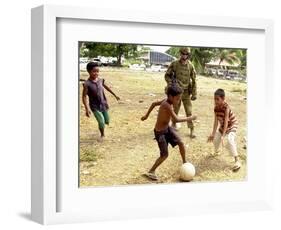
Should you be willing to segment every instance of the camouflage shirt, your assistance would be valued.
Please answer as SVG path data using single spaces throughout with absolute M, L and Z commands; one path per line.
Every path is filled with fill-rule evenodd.
M 192 63 L 188 60 L 186 64 L 182 64 L 179 60 L 175 60 L 177 61 L 172 62 L 168 68 L 165 75 L 165 79 L 168 85 L 171 85 L 173 81 L 180 87 L 184 90 L 188 90 L 189 94 L 191 94 L 196 97 L 197 93 L 196 76 L 196 72 L 194 67 Z

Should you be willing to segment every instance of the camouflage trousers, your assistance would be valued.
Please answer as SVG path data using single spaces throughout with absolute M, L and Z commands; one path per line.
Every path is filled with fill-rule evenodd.
M 185 112 L 185 113 L 187 117 L 192 115 L 192 108 L 191 97 L 188 91 L 189 90 L 184 90 L 184 92 L 183 92 L 181 100 L 178 105 L 174 106 L 174 110 L 177 115 L 178 115 L 181 105 L 182 104 L 183 104 Z M 187 121 L 188 128 L 194 128 L 194 125 L 192 121 L 188 122 Z

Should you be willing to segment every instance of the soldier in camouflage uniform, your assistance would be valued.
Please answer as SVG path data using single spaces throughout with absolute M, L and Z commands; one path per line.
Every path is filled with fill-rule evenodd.
M 180 49 L 180 59 L 172 62 L 169 67 L 165 75 L 165 79 L 168 86 L 175 84 L 182 88 L 183 92 L 181 102 L 176 106 L 174 108 L 175 113 L 178 114 L 182 102 L 187 117 L 192 115 L 192 104 L 191 102 L 197 99 L 196 73 L 193 65 L 189 59 L 190 55 L 190 48 L 184 47 Z M 195 139 L 194 130 L 194 125 L 191 120 L 188 124 L 188 128 L 190 128 L 190 137 Z

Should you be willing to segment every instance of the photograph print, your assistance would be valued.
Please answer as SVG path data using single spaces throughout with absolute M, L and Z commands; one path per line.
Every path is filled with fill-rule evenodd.
M 184 46 L 108 43 L 79 41 L 79 48 L 79 106 L 79 183 L 80 187 L 113 186 L 147 184 L 241 181 L 246 180 L 247 174 L 247 50 L 238 48 Z

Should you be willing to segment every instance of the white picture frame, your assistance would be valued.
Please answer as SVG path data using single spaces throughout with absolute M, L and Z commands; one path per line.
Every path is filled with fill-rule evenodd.
M 156 12 L 116 11 L 112 9 L 85 8 L 45 5 L 32 9 L 32 131 L 32 167 L 31 171 L 32 181 L 31 196 L 32 200 L 31 207 L 32 219 L 42 224 L 51 224 L 116 219 L 158 217 L 204 213 L 264 210 L 273 208 L 272 197 L 272 188 L 273 184 L 271 163 L 272 159 L 272 151 L 271 139 L 266 136 L 264 142 L 256 136 L 254 127 L 269 115 L 264 112 L 257 113 L 258 99 L 270 111 L 274 111 L 275 102 L 270 99 L 274 93 L 273 56 L 273 24 L 272 20 L 241 18 L 166 14 Z M 251 118 L 248 128 L 249 152 L 255 152 L 257 159 L 255 163 L 250 162 L 254 160 L 250 156 L 247 182 L 207 183 L 148 186 L 136 186 L 105 188 L 93 188 L 69 191 L 76 186 L 76 182 L 71 181 L 67 186 L 63 176 L 59 177 L 61 171 L 60 158 L 57 154 L 59 150 L 58 128 L 59 124 L 58 115 L 58 96 L 61 92 L 61 87 L 57 82 L 58 71 L 57 40 L 60 27 L 58 23 L 62 19 L 69 20 L 70 24 L 78 20 L 78 29 L 81 23 L 88 22 L 120 23 L 130 26 L 136 23 L 144 28 L 170 27 L 214 29 L 229 31 L 238 30 L 244 33 L 255 31 L 259 34 L 260 52 L 265 55 L 263 59 L 255 58 L 256 50 L 249 56 L 250 65 L 258 62 L 262 73 L 250 71 L 253 75 L 258 74 L 260 82 L 255 84 L 249 77 L 249 109 Z M 89 197 L 92 193 L 97 197 L 95 205 L 85 205 L 80 195 Z M 63 170 L 69 170 L 75 162 L 68 162 L 76 156 L 71 155 L 66 161 Z M 160 199 L 164 199 L 175 192 L 178 198 L 171 198 L 161 206 Z M 264 133 L 272 133 L 273 127 L 269 121 L 269 125 L 262 128 Z M 194 195 L 202 192 L 208 190 L 207 197 L 200 199 Z M 141 194 L 150 193 L 153 199 L 145 201 Z M 179 200 L 185 194 L 190 194 L 193 199 Z M 68 203 L 65 208 L 61 208 L 61 200 Z M 258 169 L 262 164 L 263 172 L 258 174 Z M 75 174 L 79 172 L 74 168 L 73 174 L 76 180 Z M 70 50 L 70 58 L 76 58 Z M 152 36 L 151 44 L 156 44 Z M 241 197 L 242 192 L 248 195 Z M 137 199 L 130 194 L 138 195 Z M 230 194 L 223 196 L 219 193 Z M 159 201 L 155 198 L 159 194 Z M 254 87 L 260 92 L 255 92 Z M 256 191 L 251 197 L 251 192 Z M 126 41 L 131 40 L 128 36 Z M 101 34 L 99 39 L 103 39 Z

